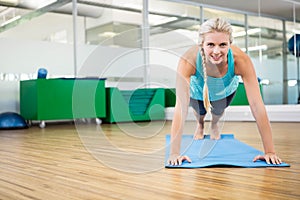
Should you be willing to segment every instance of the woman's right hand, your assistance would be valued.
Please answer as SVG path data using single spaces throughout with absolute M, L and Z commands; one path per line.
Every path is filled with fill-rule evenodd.
M 167 160 L 168 165 L 174 166 L 181 165 L 184 160 L 185 162 L 185 160 L 189 162 L 190 164 L 192 161 L 189 157 L 185 155 L 181 156 L 182 155 L 172 154 L 174 155 L 170 155 L 168 161 Z

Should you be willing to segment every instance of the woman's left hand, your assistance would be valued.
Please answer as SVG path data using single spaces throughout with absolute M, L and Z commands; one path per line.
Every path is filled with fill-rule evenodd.
M 258 160 L 265 160 L 267 164 L 281 164 L 282 162 L 280 158 L 274 153 L 267 153 L 264 155 L 258 155 L 253 159 L 253 163 L 254 162 Z

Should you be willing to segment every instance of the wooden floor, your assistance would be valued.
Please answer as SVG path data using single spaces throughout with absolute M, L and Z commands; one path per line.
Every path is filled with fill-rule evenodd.
M 153 122 L 147 123 L 130 124 L 125 123 L 119 124 L 103 124 L 99 126 L 93 123 L 59 124 L 48 124 L 45 129 L 41 129 L 36 126 L 21 130 L 0 130 L 0 199 L 11 200 L 32 200 L 41 199 L 52 200 L 119 199 L 164 199 L 211 199 L 215 200 L 234 199 L 252 199 L 256 200 L 265 199 L 300 199 L 300 123 L 272 123 L 273 133 L 277 152 L 283 160 L 292 166 L 285 168 L 233 168 L 228 167 L 218 168 L 183 169 L 166 169 L 163 164 L 164 160 L 165 136 L 170 130 L 170 122 Z M 261 150 L 262 146 L 255 122 L 225 122 L 223 128 L 223 133 L 233 133 L 237 139 Z M 192 134 L 195 127 L 195 122 L 186 122 L 185 134 Z

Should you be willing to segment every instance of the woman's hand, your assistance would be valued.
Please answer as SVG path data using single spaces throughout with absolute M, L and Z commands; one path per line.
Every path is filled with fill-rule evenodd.
M 280 158 L 274 153 L 267 153 L 264 155 L 258 155 L 253 159 L 253 163 L 254 162 L 258 160 L 265 160 L 267 164 L 281 164 L 282 162 Z
M 170 156 L 167 162 L 169 166 L 170 165 L 175 166 L 183 164 L 181 163 L 186 160 L 186 162 L 187 160 L 190 164 L 192 161 L 189 157 L 184 155 L 185 156 L 175 155 L 170 155 Z

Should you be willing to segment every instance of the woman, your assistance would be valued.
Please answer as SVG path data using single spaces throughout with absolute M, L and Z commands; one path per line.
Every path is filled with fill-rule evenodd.
M 199 45 L 190 48 L 180 59 L 177 71 L 176 90 L 176 102 L 174 116 L 171 131 L 171 146 L 168 164 L 173 165 L 181 165 L 183 161 L 193 162 L 187 155 L 180 155 L 180 146 L 184 123 L 187 115 L 189 104 L 193 107 L 197 122 L 197 128 L 194 135 L 194 139 L 203 139 L 204 135 L 204 119 L 208 110 L 211 109 L 212 118 L 211 123 L 211 139 L 220 139 L 220 133 L 218 123 L 223 114 L 225 109 L 230 103 L 238 86 L 238 75 L 243 80 L 248 100 L 252 113 L 256 121 L 261 138 L 263 143 L 265 155 L 258 155 L 252 161 L 264 160 L 269 164 L 281 164 L 281 159 L 276 155 L 272 139 L 272 133 L 270 124 L 261 95 L 254 67 L 249 57 L 237 47 L 231 44 L 233 39 L 232 36 L 232 28 L 230 24 L 221 18 L 217 18 L 208 20 L 201 25 L 199 32 Z

